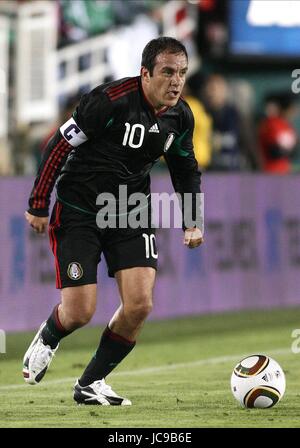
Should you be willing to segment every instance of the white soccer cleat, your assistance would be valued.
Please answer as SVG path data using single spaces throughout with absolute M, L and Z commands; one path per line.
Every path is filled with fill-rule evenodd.
M 81 387 L 77 379 L 74 389 L 74 394 L 73 398 L 78 404 L 93 405 L 102 405 L 106 406 L 111 405 L 116 405 L 129 406 L 132 404 L 130 400 L 119 396 L 114 392 L 110 386 L 106 384 L 104 379 L 93 382 L 89 386 Z
M 52 349 L 49 345 L 44 345 L 41 335 L 42 331 L 47 322 L 43 322 L 29 347 L 24 356 L 23 361 L 23 374 L 25 382 L 32 385 L 38 384 L 44 376 L 50 364 L 59 345 L 59 343 L 55 349 Z

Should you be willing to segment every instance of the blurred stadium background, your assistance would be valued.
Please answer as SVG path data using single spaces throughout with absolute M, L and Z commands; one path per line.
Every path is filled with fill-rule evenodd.
M 24 332 L 34 331 L 50 312 L 60 296 L 54 286 L 54 262 L 47 239 L 36 236 L 27 225 L 23 217 L 32 183 L 46 142 L 58 125 L 70 116 L 81 95 L 102 82 L 138 74 L 142 49 L 149 40 L 159 35 L 173 36 L 185 43 L 189 54 L 189 72 L 185 95 L 194 113 L 196 124 L 194 139 L 195 153 L 203 174 L 202 187 L 205 197 L 205 244 L 199 250 L 189 251 L 182 247 L 182 232 L 175 230 L 158 229 L 160 256 L 154 308 L 142 347 L 162 347 L 165 357 L 153 360 L 146 348 L 143 360 L 134 357 L 125 364 L 126 369 L 172 363 L 186 363 L 204 358 L 228 356 L 227 372 L 217 389 L 230 394 L 227 380 L 235 355 L 261 350 L 276 351 L 280 360 L 289 353 L 288 366 L 296 360 L 290 349 L 292 331 L 300 326 L 300 200 L 300 117 L 299 113 L 300 71 L 300 2 L 285 0 L 62 0 L 0 0 L 0 281 L 0 329 L 7 333 L 7 351 L 0 355 L 1 394 L 8 383 L 20 401 L 24 390 L 12 388 L 21 383 L 19 364 L 24 350 L 32 335 Z M 90 326 L 105 325 L 118 301 L 116 289 L 102 262 L 99 269 L 100 297 L 98 308 Z M 162 161 L 152 174 L 153 191 L 173 191 L 165 165 Z M 81 343 L 78 335 L 78 350 L 87 361 L 98 339 L 92 327 Z M 200 419 L 187 415 L 185 420 L 175 419 L 174 423 L 201 427 Z M 8 406 L 6 423 L 23 426 Z M 73 376 L 74 362 L 56 375 Z M 225 398 L 218 426 L 224 425 L 224 410 L 231 399 Z M 205 384 L 213 391 L 210 372 L 206 371 Z M 164 336 L 170 343 L 167 350 L 161 340 Z M 244 414 L 244 426 L 249 422 L 249 415 Z M 194 369 L 200 389 L 204 387 Z M 151 327 L 158 340 L 151 339 Z M 202 423 L 209 427 L 208 416 Z M 230 340 L 226 347 L 225 332 Z M 212 399 L 210 412 L 215 412 Z M 159 418 L 152 425 L 162 424 Z M 181 352 L 175 348 L 182 343 Z M 224 337 L 224 345 L 217 336 Z M 191 396 L 186 402 L 192 406 Z M 189 335 L 196 338 L 192 344 Z M 281 424 L 288 426 L 289 419 Z

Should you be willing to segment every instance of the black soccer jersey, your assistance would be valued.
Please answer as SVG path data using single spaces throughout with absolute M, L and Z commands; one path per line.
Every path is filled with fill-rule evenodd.
M 82 97 L 80 102 L 72 118 L 62 125 L 48 144 L 33 187 L 29 202 L 29 213 L 38 216 L 47 216 L 51 192 L 57 178 L 57 198 L 83 211 L 97 214 L 96 198 L 99 193 L 106 192 L 118 195 L 119 185 L 127 185 L 128 194 L 139 192 L 150 194 L 150 170 L 163 154 L 169 168 L 175 192 L 182 193 L 200 193 L 200 174 L 194 154 L 192 140 L 194 125 L 193 115 L 187 104 L 181 97 L 176 106 L 164 109 L 157 114 L 144 95 L 140 77 L 127 78 L 101 85 Z

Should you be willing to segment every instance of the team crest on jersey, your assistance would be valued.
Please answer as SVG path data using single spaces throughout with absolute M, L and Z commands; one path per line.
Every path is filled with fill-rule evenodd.
M 68 266 L 67 273 L 70 279 L 74 280 L 78 280 L 82 277 L 83 273 L 83 270 L 81 265 L 77 262 L 71 262 Z
M 167 152 L 173 142 L 175 138 L 175 134 L 174 133 L 170 133 L 169 135 L 168 133 L 168 136 L 164 146 L 164 152 Z

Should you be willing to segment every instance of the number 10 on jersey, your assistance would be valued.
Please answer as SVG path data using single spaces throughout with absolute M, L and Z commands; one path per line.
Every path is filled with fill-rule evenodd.
M 122 145 L 125 146 L 128 144 L 130 147 L 135 149 L 141 147 L 143 143 L 145 131 L 145 127 L 141 124 L 134 124 L 132 127 L 130 123 L 126 122 L 125 125 L 125 132 L 123 140 Z M 140 129 L 140 135 L 136 134 L 136 129 Z M 136 140 L 135 142 L 133 141 Z

